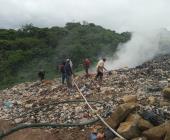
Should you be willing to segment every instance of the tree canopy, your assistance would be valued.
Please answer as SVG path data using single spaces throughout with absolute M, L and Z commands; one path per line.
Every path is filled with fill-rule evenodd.
M 31 24 L 25 25 L 18 30 L 10 29 L 0 29 L 0 80 L 0 89 L 16 83 L 21 82 L 33 80 L 37 80 L 37 71 L 42 68 L 47 72 L 47 78 L 54 78 L 57 74 L 57 67 L 63 60 L 67 58 L 71 58 L 74 64 L 74 68 L 78 69 L 84 58 L 89 57 L 94 63 L 97 59 L 99 55 L 112 55 L 116 51 L 117 47 L 120 43 L 125 43 L 130 39 L 131 35 L 129 32 L 119 33 L 114 32 L 116 31 L 107 30 L 100 26 L 98 26 L 92 23 L 83 22 L 83 24 L 77 23 L 68 23 L 63 27 L 58 27 L 42 28 L 36 27 Z

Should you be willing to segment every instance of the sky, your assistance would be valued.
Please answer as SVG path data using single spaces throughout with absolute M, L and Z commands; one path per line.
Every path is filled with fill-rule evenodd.
M 160 38 L 160 34 L 165 33 L 170 43 L 170 33 L 166 33 L 166 29 L 170 30 L 170 0 L 0 0 L 0 28 L 12 28 L 17 29 L 23 25 L 32 23 L 34 26 L 43 27 L 60 26 L 64 26 L 68 22 L 80 22 L 85 21 L 99 25 L 103 26 L 105 28 L 117 31 L 118 32 L 123 32 L 128 31 L 132 33 L 132 39 L 125 44 L 120 44 L 117 51 L 113 58 L 109 58 L 107 66 L 111 69 L 115 68 L 120 68 L 126 66 L 130 67 L 134 67 L 143 63 L 153 58 L 161 53 L 170 53 L 170 44 L 165 46 L 159 46 Z
M 64 26 L 66 22 L 79 22 L 86 21 L 91 22 L 109 29 L 115 30 L 120 32 L 127 31 L 143 30 L 159 28 L 170 28 L 170 17 L 169 19 L 170 11 L 170 0 L 0 0 L 0 28 L 16 28 L 20 27 L 24 24 L 32 23 L 36 26 L 43 27 L 60 26 Z

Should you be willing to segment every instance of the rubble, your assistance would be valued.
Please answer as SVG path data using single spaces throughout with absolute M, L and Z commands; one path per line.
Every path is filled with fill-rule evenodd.
M 103 116 L 107 123 L 113 128 L 117 130 L 126 137 L 136 139 L 144 139 L 157 138 L 163 140 L 169 140 L 169 133 L 163 130 L 159 130 L 166 121 L 170 119 L 170 104 L 168 90 L 162 90 L 168 88 L 170 76 L 170 55 L 158 56 L 154 59 L 134 68 L 124 69 L 120 69 L 112 71 L 112 75 L 106 74 L 103 79 L 103 83 L 101 84 L 94 80 L 94 74 L 87 78 L 82 75 L 74 77 L 82 93 L 86 96 L 87 100 L 93 100 L 98 102 L 89 102 L 92 106 L 99 114 Z M 24 83 L 16 85 L 14 87 L 5 89 L 0 92 L 1 97 L 0 100 L 0 119 L 5 120 L 10 120 L 13 124 L 15 126 L 19 124 L 42 123 L 68 124 L 83 123 L 97 118 L 89 109 L 87 105 L 83 102 L 64 102 L 77 100 L 75 101 L 82 99 L 74 87 L 70 92 L 66 86 L 61 84 L 58 80 L 45 80 L 41 82 L 37 81 Z M 88 126 L 84 126 L 83 131 L 80 132 L 81 129 L 70 128 L 53 130 L 47 128 L 45 129 L 55 134 L 56 139 L 77 139 L 79 134 L 81 133 L 81 140 L 85 140 L 91 131 Z M 61 137 L 65 134 L 70 134 L 69 137 Z M 104 130 L 107 128 L 98 122 Z M 133 130 L 136 134 L 137 135 L 131 135 Z M 71 132 L 76 135 L 71 137 Z M 138 130 L 142 133 L 136 133 Z M 137 125 L 133 125 L 134 122 Z
M 148 99 L 150 105 L 152 105 L 156 102 L 156 98 L 153 96 L 149 96 Z
M 170 100 L 170 88 L 165 88 L 163 91 L 163 97 L 166 99 Z

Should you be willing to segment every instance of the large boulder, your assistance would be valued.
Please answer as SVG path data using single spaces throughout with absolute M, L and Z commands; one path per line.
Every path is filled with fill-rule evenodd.
M 117 128 L 120 123 L 126 119 L 126 118 L 129 114 L 130 113 L 136 108 L 136 104 L 134 103 L 125 103 L 127 104 L 123 104 L 118 107 L 112 114 L 109 118 L 106 119 L 106 122 L 113 128 Z
M 148 139 L 149 140 L 163 140 L 166 133 L 165 124 L 162 124 L 162 125 L 154 127 L 143 132 L 143 135 L 147 137 Z
M 165 123 L 165 127 L 166 131 L 165 139 L 163 140 L 170 140 L 170 122 L 166 122 L 168 123 Z
M 139 129 L 142 131 L 152 128 L 153 126 L 149 121 L 145 120 L 138 114 L 131 114 L 127 117 L 126 121 L 129 121 L 136 122 Z
M 153 126 L 150 122 L 141 118 L 138 122 L 138 128 L 142 131 L 152 128 Z
M 165 88 L 163 91 L 163 97 L 166 99 L 170 100 L 170 88 Z
M 154 127 L 143 132 L 143 135 L 147 137 L 148 139 L 149 140 L 170 140 L 170 121 L 168 121 L 163 124 L 156 127 Z
M 140 134 L 140 132 L 137 125 L 135 121 L 134 122 L 132 121 L 128 122 L 125 122 L 121 123 L 118 129 L 117 130 L 118 133 L 127 139 L 130 139 L 138 137 Z

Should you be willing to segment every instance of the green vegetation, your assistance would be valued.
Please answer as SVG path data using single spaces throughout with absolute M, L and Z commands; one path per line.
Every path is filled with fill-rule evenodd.
M 21 28 L 17 30 L 9 29 L 0 29 L 0 88 L 4 88 L 19 82 L 30 81 L 37 79 L 37 74 L 38 70 L 42 68 L 46 71 L 46 77 L 51 79 L 55 77 L 57 74 L 58 65 L 66 58 L 71 58 L 74 64 L 74 69 L 80 69 L 80 65 L 83 59 L 87 57 L 91 59 L 94 63 L 99 56 L 105 56 L 112 55 L 116 50 L 118 44 L 127 42 L 131 37 L 130 33 L 126 32 L 120 34 L 115 32 L 116 31 L 107 30 L 101 27 L 91 23 L 79 24 L 81 23 L 67 23 L 64 27 L 60 27 L 42 28 L 34 27 L 32 24 L 26 25 Z

